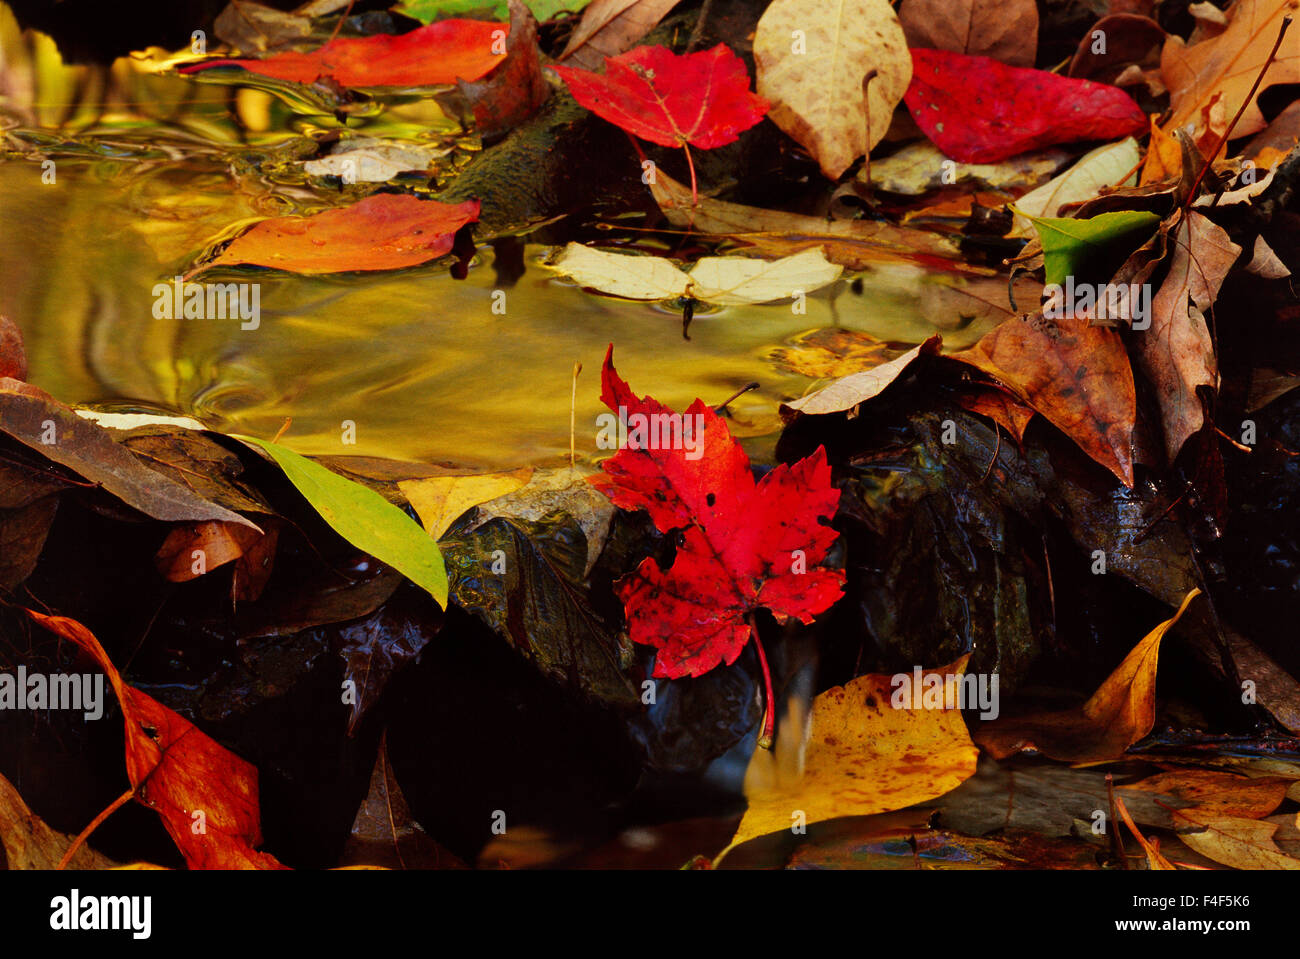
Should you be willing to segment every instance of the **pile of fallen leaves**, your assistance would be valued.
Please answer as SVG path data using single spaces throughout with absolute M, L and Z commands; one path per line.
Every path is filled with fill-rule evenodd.
M 20 788 L 37 811 L 56 791 L 84 794 L 47 826 L 0 777 L 0 831 L 10 869 L 144 860 L 201 868 L 578 864 L 977 867 L 1300 868 L 1300 653 L 1283 627 L 1296 612 L 1300 530 L 1279 512 L 1300 497 L 1296 421 L 1298 104 L 1280 102 L 1300 74 L 1288 0 L 1239 0 L 1228 6 L 1123 2 L 1072 33 L 1028 0 L 743 2 L 725 16 L 660 0 L 482 4 L 405 0 L 378 33 L 234 0 L 215 26 L 231 49 L 175 68 L 196 83 L 259 84 L 300 109 L 341 121 L 390 97 L 435 96 L 481 140 L 482 152 L 455 170 L 415 144 L 363 142 L 344 127 L 310 145 L 316 212 L 263 219 L 194 253 L 185 278 L 409 269 L 448 257 L 465 269 L 477 244 L 518 233 L 559 240 L 546 268 L 594 294 L 672 304 L 688 324 L 697 305 L 787 304 L 901 264 L 939 273 L 923 309 L 944 330 L 989 325 L 972 346 L 888 344 L 845 330 L 815 330 L 771 359 L 820 382 L 783 405 L 776 466 L 753 462 L 731 432 L 729 408 L 700 399 L 680 413 L 631 389 L 606 354 L 601 397 L 618 421 L 622 448 L 601 462 L 478 474 L 441 466 L 297 454 L 291 437 L 224 436 L 189 418 L 96 414 L 30 385 L 19 331 L 0 317 L 0 581 L 6 666 L 106 674 L 124 727 L 121 737 L 29 723 L 0 759 L 11 771 L 64 735 L 73 739 L 62 774 Z M 700 801 L 663 826 L 674 788 L 730 764 L 745 767 L 743 793 Z M 661 246 L 592 230 L 595 188 L 620 178 L 600 215 L 636 213 Z M 541 186 L 511 198 L 501 176 L 550 175 L 553 161 L 587 192 Z M 123 751 L 120 772 L 97 769 L 108 747 Z M 954 701 L 952 687 L 986 690 L 992 699 Z M 316 823 L 294 813 L 326 792 Z M 514 745 L 484 757 L 489 732 Z

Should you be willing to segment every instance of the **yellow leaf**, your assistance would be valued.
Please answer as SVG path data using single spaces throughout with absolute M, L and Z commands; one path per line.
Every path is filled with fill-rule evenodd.
M 732 844 L 786 829 L 799 822 L 811 823 L 839 817 L 867 815 L 899 809 L 948 793 L 974 774 L 978 751 L 972 742 L 959 709 L 896 708 L 893 676 L 872 673 L 826 691 L 814 699 L 802 775 L 796 778 L 777 769 L 779 759 L 766 750 L 756 750 L 745 780 L 749 804 Z M 961 677 L 970 654 L 945 667 L 924 671 L 926 676 Z
M 1022 236 L 1028 235 L 1034 230 L 1029 217 L 1057 217 L 1064 205 L 1086 201 L 1098 196 L 1103 187 L 1134 183 L 1141 155 L 1135 139 L 1130 137 L 1097 148 L 1084 155 L 1077 163 L 1045 184 L 1026 194 L 1016 201 L 1013 235 Z
M 7 779 L 0 775 L 0 847 L 9 870 L 54 870 L 74 838 L 55 831 L 29 809 L 17 791 Z M 69 866 L 74 869 L 115 869 L 119 864 L 84 844 L 71 859 Z
M 472 475 L 435 476 L 398 482 L 399 488 L 415 510 L 423 526 L 434 539 L 438 539 L 468 509 L 516 490 L 526 485 L 533 473 L 532 468 L 521 468 L 515 470 Z

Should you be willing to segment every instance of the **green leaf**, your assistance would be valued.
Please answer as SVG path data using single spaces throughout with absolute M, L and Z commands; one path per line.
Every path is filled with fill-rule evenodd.
M 1120 237 L 1142 230 L 1151 231 L 1160 220 L 1156 214 L 1143 211 L 1118 211 L 1103 214 L 1087 219 L 1030 217 L 1038 232 L 1043 249 L 1047 284 L 1061 284 L 1068 275 L 1077 274 L 1080 266 L 1091 257 L 1105 250 L 1110 243 Z
M 502 21 L 509 21 L 508 0 L 404 0 L 392 8 L 397 12 L 417 20 L 426 25 L 434 21 L 454 17 L 462 17 L 473 14 L 486 14 Z M 525 4 L 540 23 L 556 18 L 560 13 L 581 10 L 589 4 L 592 0 L 524 0 Z
M 350 543 L 401 573 L 417 585 L 425 589 L 446 609 L 448 599 L 448 580 L 441 551 L 431 536 L 402 510 L 371 489 L 344 477 L 278 444 L 238 434 L 231 434 L 234 438 L 260 447 L 277 463 L 291 482 L 328 524 Z

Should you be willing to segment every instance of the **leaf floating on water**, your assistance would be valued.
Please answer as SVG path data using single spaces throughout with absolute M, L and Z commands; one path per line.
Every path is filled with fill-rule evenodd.
M 758 304 L 808 293 L 834 282 L 843 268 L 829 262 L 820 250 L 810 250 L 774 261 L 737 257 L 706 257 L 698 261 L 688 274 L 666 258 L 605 252 L 571 242 L 552 266 L 554 270 L 584 286 L 618 297 L 641 300 L 666 300 L 686 297 L 722 305 Z
M 212 59 L 181 67 L 178 72 L 191 76 L 217 67 L 237 67 L 267 77 L 309 85 L 327 75 L 346 87 L 407 87 L 452 84 L 459 79 L 478 80 L 505 58 L 505 52 L 495 52 L 494 33 L 506 26 L 497 22 L 453 19 L 435 23 L 398 36 L 379 34 L 363 37 L 340 37 L 309 53 L 286 51 L 261 59 Z
M 452 249 L 454 235 L 461 226 L 478 220 L 480 205 L 477 199 L 450 205 L 403 194 L 376 194 L 350 206 L 325 211 L 309 216 L 286 216 L 261 221 L 235 239 L 215 259 L 198 267 L 201 271 L 217 265 L 253 265 L 306 274 L 399 269 L 418 265 L 446 254 Z
M 233 433 L 234 438 L 261 448 L 273 459 L 308 502 L 335 531 L 354 546 L 400 572 L 417 585 L 427 590 L 445 610 L 448 597 L 448 581 L 442 555 L 435 541 L 402 510 L 371 489 L 349 480 L 279 444 Z

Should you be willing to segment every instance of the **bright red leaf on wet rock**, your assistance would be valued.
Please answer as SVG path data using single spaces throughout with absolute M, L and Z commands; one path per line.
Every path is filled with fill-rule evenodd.
M 1086 140 L 1112 140 L 1146 131 L 1147 118 L 1137 104 L 1120 88 L 1089 81 L 1058 76 L 1044 71 L 1012 67 L 990 58 L 928 49 L 912 49 L 913 76 L 904 100 L 919 126 L 946 156 L 964 163 L 992 163 L 1044 146 Z
M 404 34 L 338 38 L 311 52 L 283 52 L 261 59 L 216 59 L 180 67 L 180 73 L 191 74 L 221 66 L 238 66 L 256 74 L 298 83 L 311 83 L 327 75 L 346 87 L 425 86 L 479 80 L 505 59 L 506 24 L 488 21 L 447 19 Z
M 650 397 L 638 398 L 614 370 L 611 345 L 602 370 L 602 399 L 627 427 L 626 444 L 602 466 L 606 474 L 595 481 L 620 509 L 646 509 L 659 531 L 684 530 L 672 567 L 664 570 L 650 557 L 617 584 L 633 641 L 659 649 L 654 676 L 668 678 L 700 675 L 722 663 L 733 663 L 751 636 L 746 614 L 757 608 L 768 608 L 781 623 L 793 616 L 806 623 L 833 604 L 843 592 L 843 572 L 817 567 L 839 534 L 823 522 L 834 515 L 840 492 L 830 484 L 830 470 L 823 448 L 792 466 L 779 465 L 756 483 L 747 457 L 718 415 L 698 398 L 681 416 Z
M 637 137 L 663 146 L 676 147 L 690 144 L 707 150 L 734 142 L 743 131 L 759 123 L 770 107 L 766 100 L 749 91 L 750 80 L 743 61 L 722 43 L 709 50 L 680 56 L 661 46 L 639 47 L 623 55 L 607 59 L 605 75 L 569 67 L 553 66 L 580 105 Z

